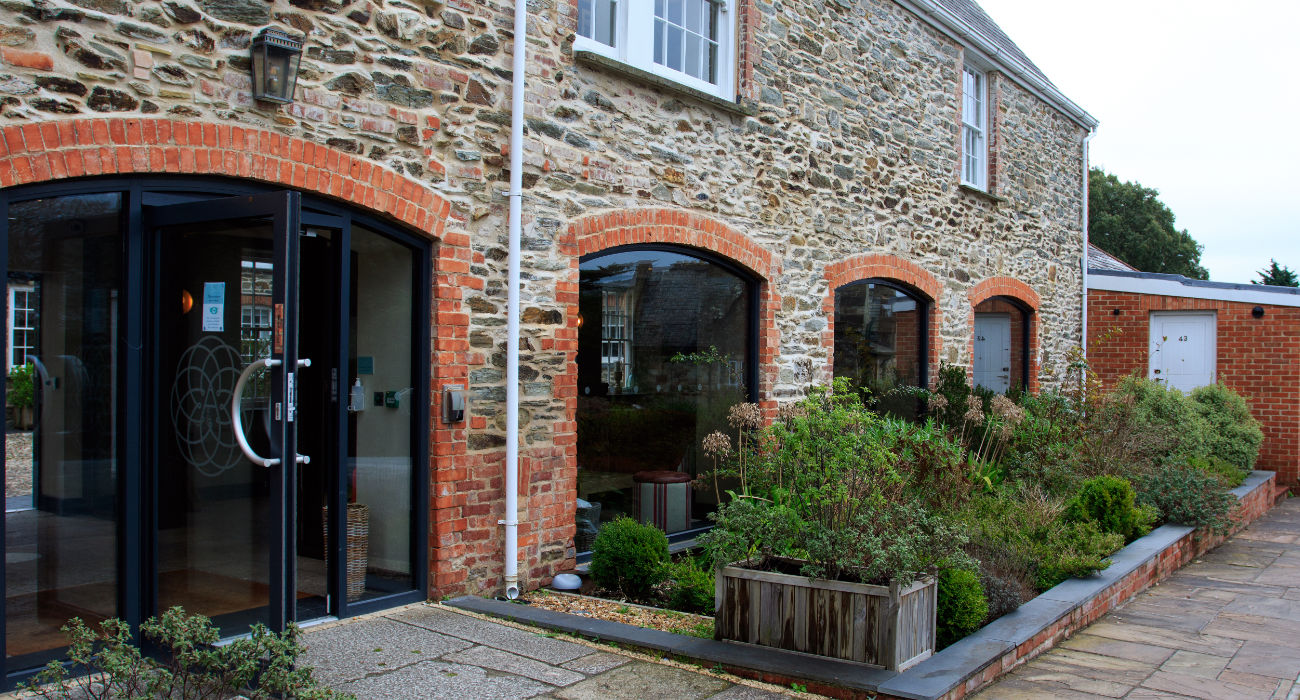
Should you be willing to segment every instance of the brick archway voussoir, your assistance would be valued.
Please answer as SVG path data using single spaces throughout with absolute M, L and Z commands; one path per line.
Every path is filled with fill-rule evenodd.
M 994 277 L 982 281 L 978 283 L 967 292 L 972 308 L 989 299 L 998 296 L 1010 297 L 1020 301 L 1029 307 L 1031 311 L 1037 312 L 1041 304 L 1041 300 L 1038 294 L 1026 283 L 1018 279 L 1007 277 Z
M 217 175 L 266 182 L 334 198 L 387 216 L 441 240 L 451 204 L 422 184 L 367 160 L 302 139 L 238 125 L 145 118 L 79 118 L 8 126 L 0 130 L 0 186 L 7 187 L 89 176 L 139 174 Z

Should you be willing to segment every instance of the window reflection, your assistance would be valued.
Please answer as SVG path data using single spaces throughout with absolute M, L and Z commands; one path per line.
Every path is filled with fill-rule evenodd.
M 92 624 L 117 614 L 116 509 L 117 478 L 115 409 L 119 383 L 117 348 L 122 252 L 119 195 L 105 194 L 39 199 L 9 205 L 8 283 L 26 289 L 21 342 L 10 346 L 11 361 L 22 360 L 33 365 L 32 429 L 6 435 L 5 584 L 6 656 L 38 660 L 66 644 L 59 628 L 75 615 Z
M 690 483 L 705 463 L 699 445 L 704 435 L 724 427 L 728 407 L 745 400 L 752 312 L 748 282 L 721 265 L 680 253 L 655 250 L 614 252 L 582 263 L 580 270 L 580 312 L 585 320 L 579 331 L 578 463 L 579 527 L 578 550 L 589 549 L 597 525 L 624 513 L 658 525 L 670 533 L 705 524 L 705 515 L 715 506 L 713 492 L 696 492 Z
M 847 378 L 856 386 L 866 389 L 878 410 L 908 416 L 915 414 L 914 400 L 905 388 L 924 384 L 927 305 L 925 299 L 884 282 L 871 280 L 844 286 L 835 291 L 834 376 Z

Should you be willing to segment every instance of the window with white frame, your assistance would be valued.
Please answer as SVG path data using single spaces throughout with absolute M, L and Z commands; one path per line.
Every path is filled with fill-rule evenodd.
M 733 0 L 578 0 L 578 33 L 574 46 L 575 50 L 591 51 L 694 88 L 728 99 L 734 97 Z
M 628 290 L 602 290 L 601 364 L 602 381 L 617 391 L 630 388 L 634 385 L 631 369 L 632 365 L 632 293 Z
M 37 298 L 34 286 L 9 286 L 9 348 L 8 369 L 12 370 L 27 364 L 29 358 L 37 354 Z
M 969 67 L 963 69 L 962 150 L 961 180 L 964 184 L 981 189 L 986 189 L 988 164 L 987 151 L 987 95 L 985 74 Z

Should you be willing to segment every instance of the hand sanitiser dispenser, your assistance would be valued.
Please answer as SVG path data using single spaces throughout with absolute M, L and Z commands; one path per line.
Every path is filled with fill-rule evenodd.
M 348 408 L 350 412 L 362 412 L 365 408 L 365 390 L 361 382 L 360 378 L 357 378 L 350 392 Z

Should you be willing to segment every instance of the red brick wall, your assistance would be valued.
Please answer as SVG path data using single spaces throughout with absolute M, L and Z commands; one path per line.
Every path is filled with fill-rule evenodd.
M 1300 308 L 1263 305 L 1264 317 L 1257 319 L 1250 314 L 1255 304 L 1095 290 L 1088 291 L 1088 359 L 1091 368 L 1107 387 L 1128 373 L 1146 375 L 1148 368 L 1149 317 L 1151 311 L 1208 310 L 1216 311 L 1217 380 L 1245 396 L 1255 417 L 1261 422 L 1266 436 L 1256 468 L 1277 471 L 1279 484 L 1295 485 L 1300 474 Z

